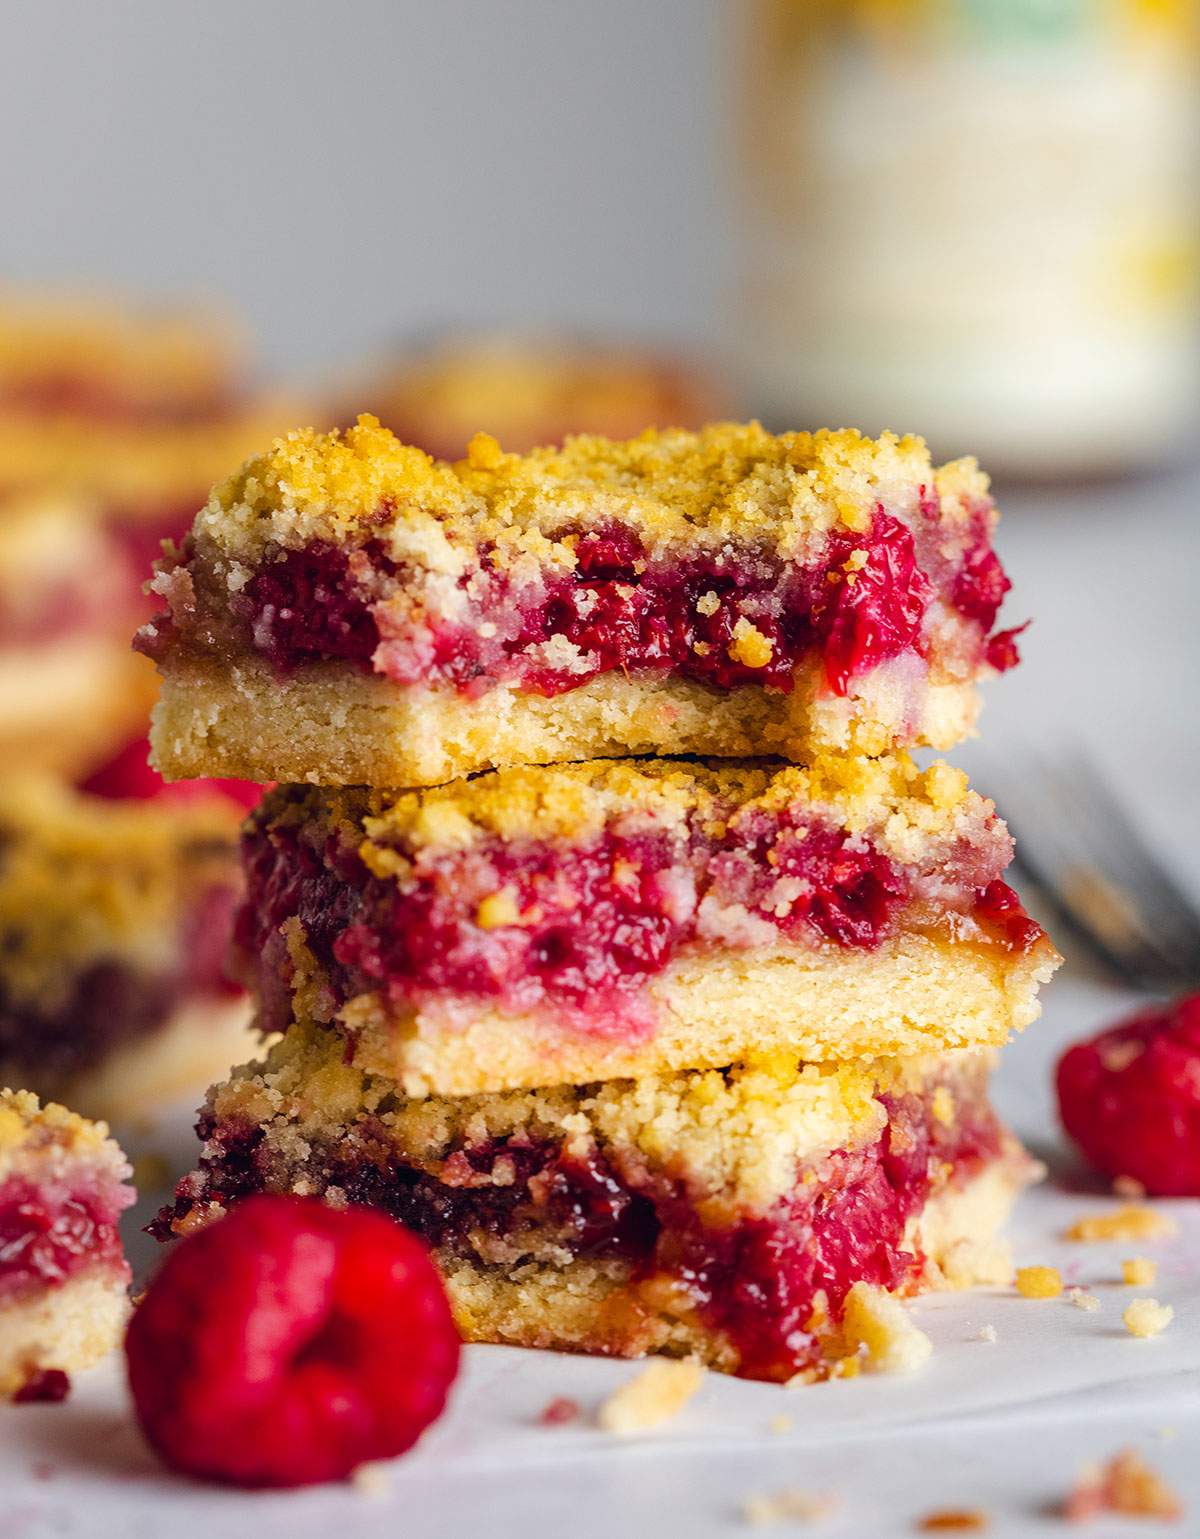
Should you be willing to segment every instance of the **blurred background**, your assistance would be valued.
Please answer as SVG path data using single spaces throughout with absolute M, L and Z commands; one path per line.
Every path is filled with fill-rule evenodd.
M 612 0 L 600 7 L 552 0 L 352 0 L 335 8 L 273 0 L 83 6 L 10 7 L 0 70 L 0 200 L 0 756 L 10 773 L 36 766 L 89 795 L 162 802 L 140 745 L 154 680 L 126 640 L 148 602 L 139 591 L 161 537 L 182 535 L 210 483 L 288 425 L 342 423 L 364 408 L 434 453 L 456 456 L 477 428 L 518 449 L 582 428 L 621 434 L 721 415 L 760 415 L 773 427 L 841 426 L 923 432 L 938 459 L 975 452 L 994 476 L 1005 521 L 998 544 L 1015 586 L 1003 624 L 1033 618 L 1020 671 L 990 688 L 983 737 L 959 757 L 1000 800 L 1057 904 L 1081 890 L 1083 931 L 1107 904 L 1108 942 L 1064 937 L 1080 987 L 1061 1027 L 1105 1007 L 1088 990 L 1172 988 L 1200 978 L 1200 923 L 1186 909 L 1200 876 L 1197 757 L 1200 350 L 1200 48 L 1195 0 Z M 1157 972 L 1112 955 L 1142 897 L 1144 869 L 1098 870 L 1116 810 L 1168 889 L 1138 923 L 1161 935 L 1164 904 L 1184 926 Z M 1083 795 L 1089 774 L 1102 775 L 1113 799 Z

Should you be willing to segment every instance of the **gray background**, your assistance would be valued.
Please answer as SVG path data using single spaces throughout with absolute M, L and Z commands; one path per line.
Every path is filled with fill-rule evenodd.
M 106 0 L 105 4 L 0 2 L 6 43 L 0 55 L 0 275 L 15 280 L 113 283 L 137 291 L 207 293 L 229 297 L 258 334 L 269 366 L 308 369 L 351 358 L 390 334 L 451 322 L 544 321 L 705 340 L 717 337 L 726 292 L 727 196 L 720 167 L 728 133 L 728 23 L 734 13 L 712 0 L 376 0 L 321 5 L 300 0 Z

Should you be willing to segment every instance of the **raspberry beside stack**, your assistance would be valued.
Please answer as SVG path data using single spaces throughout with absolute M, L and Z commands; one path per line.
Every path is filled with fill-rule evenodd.
M 212 1092 L 202 1117 L 205 1152 L 160 1223 L 182 1232 L 255 1190 L 310 1192 L 392 1211 L 433 1245 L 464 1336 L 627 1355 L 661 1349 L 753 1377 L 819 1376 L 857 1366 L 855 1320 L 877 1295 L 996 1275 L 995 1232 L 1030 1166 L 986 1099 L 993 1050 L 1037 1014 L 1036 994 L 1058 957 L 1002 879 L 1012 845 L 993 808 L 946 764 L 918 770 L 907 748 L 950 745 L 974 719 L 977 680 L 1016 659 L 1012 632 L 990 634 L 1007 582 L 990 545 L 995 510 L 970 462 L 934 470 L 919 439 L 790 434 L 732 425 L 510 456 L 481 436 L 458 466 L 432 461 L 365 419 L 344 435 L 292 434 L 215 491 L 181 554 L 156 580 L 169 608 L 141 636 L 165 675 L 154 748 L 164 771 L 284 781 L 246 825 L 239 961 L 278 1046 Z

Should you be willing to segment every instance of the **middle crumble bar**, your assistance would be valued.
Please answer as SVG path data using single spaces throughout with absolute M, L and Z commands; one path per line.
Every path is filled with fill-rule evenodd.
M 759 762 L 623 761 L 505 770 L 423 792 L 282 787 L 268 795 L 243 835 L 247 894 L 235 932 L 243 968 L 259 997 L 263 1030 L 284 1030 L 293 1018 L 338 1028 L 361 1066 L 394 1077 L 409 1095 L 461 1094 L 716 1066 L 777 1046 L 813 1059 L 903 1055 L 998 1043 L 1037 1016 L 1036 988 L 1057 966 L 1057 953 L 1000 878 L 1011 857 L 1011 839 L 990 802 L 968 790 L 963 773 L 939 763 L 923 771 L 901 756 L 872 760 L 828 759 L 806 769 Z

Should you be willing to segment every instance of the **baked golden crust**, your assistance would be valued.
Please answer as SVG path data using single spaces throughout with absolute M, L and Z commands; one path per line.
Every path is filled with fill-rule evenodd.
M 915 706 L 911 682 L 900 667 L 881 665 L 846 698 L 821 691 L 819 662 L 801 664 L 789 694 L 748 685 L 720 693 L 688 678 L 645 679 L 618 672 L 604 674 L 552 699 L 501 684 L 476 699 L 450 688 L 411 689 L 382 676 L 357 673 L 333 662 L 315 663 L 280 677 L 266 661 L 246 654 L 231 662 L 173 656 L 165 663 L 162 689 L 153 717 L 154 763 L 167 778 L 218 776 L 330 785 L 431 786 L 495 767 L 583 760 L 629 753 L 741 756 L 767 753 L 802 762 L 818 751 L 881 755 L 897 741 L 919 741 L 944 750 L 970 734 L 978 706 L 977 691 L 968 683 L 929 684 Z
M 49 1172 L 61 1168 L 68 1162 L 83 1160 L 95 1165 L 117 1181 L 127 1180 L 132 1171 L 120 1148 L 110 1136 L 106 1123 L 88 1120 L 54 1101 L 43 1103 L 29 1090 L 0 1088 L 0 1181 L 17 1172 L 30 1173 L 38 1169 Z
M 295 949 L 294 1004 L 299 1018 L 327 1022 L 352 1043 L 357 1062 L 397 1079 L 410 1095 L 456 1095 L 720 1066 L 752 1052 L 792 1051 L 811 1061 L 926 1054 L 957 1049 L 1001 1046 L 1040 1015 L 1038 991 L 1061 962 L 1047 938 L 1028 954 L 907 933 L 868 951 L 840 950 L 814 954 L 800 949 L 687 957 L 650 980 L 646 992 L 655 1017 L 653 1031 L 627 1035 L 569 1030 L 537 1013 L 516 1014 L 482 1006 L 451 1012 L 399 1004 L 377 994 L 361 994 L 337 1011 L 330 1000 L 325 977 Z

